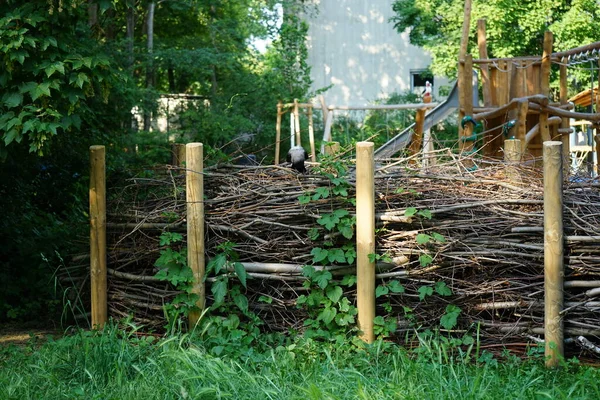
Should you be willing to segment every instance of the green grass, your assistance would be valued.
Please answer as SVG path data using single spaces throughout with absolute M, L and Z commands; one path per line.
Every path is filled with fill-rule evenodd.
M 213 356 L 189 335 L 180 335 L 156 341 L 125 334 L 113 327 L 102 333 L 83 332 L 55 341 L 48 342 L 38 348 L 0 348 L 0 399 L 303 399 L 596 399 L 600 398 L 599 370 L 567 363 L 560 370 L 545 370 L 542 361 L 521 362 L 515 357 L 508 357 L 506 362 L 483 356 L 479 361 L 467 360 L 469 355 L 448 349 L 433 342 L 422 346 L 419 351 L 408 352 L 394 345 L 380 342 L 364 350 L 352 345 L 337 346 L 303 339 L 294 344 L 235 356 L 222 353 L 220 357 Z

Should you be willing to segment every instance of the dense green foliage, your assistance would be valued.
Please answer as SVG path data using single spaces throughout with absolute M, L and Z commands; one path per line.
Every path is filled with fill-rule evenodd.
M 326 345 L 307 339 L 287 342 L 265 341 L 253 351 L 242 356 L 223 353 L 217 357 L 201 336 L 175 336 L 164 338 L 127 333 L 111 326 L 102 333 L 82 332 L 44 345 L 35 351 L 31 348 L 0 348 L 0 398 L 8 400 L 36 398 L 53 399 L 221 399 L 418 399 L 500 399 L 594 399 L 600 396 L 598 384 L 599 370 L 570 363 L 557 370 L 545 370 L 540 359 L 524 363 L 510 353 L 499 360 L 484 350 L 481 354 L 461 352 L 435 340 L 423 341 L 419 347 L 411 351 L 380 341 L 369 347 L 360 344 Z
M 0 228 L 0 321 L 14 318 L 25 319 L 60 308 L 62 294 L 53 273 L 62 262 L 70 263 L 71 256 L 86 253 L 88 148 L 92 144 L 106 144 L 109 179 L 115 174 L 124 175 L 123 166 L 135 167 L 145 164 L 164 163 L 170 160 L 168 140 L 197 141 L 205 143 L 208 163 L 236 154 L 240 147 L 263 156 L 272 154 L 273 135 L 270 128 L 275 125 L 277 101 L 305 100 L 310 83 L 304 39 L 307 27 L 297 17 L 298 11 L 291 7 L 279 26 L 277 7 L 288 1 L 260 0 L 226 1 L 190 0 L 176 1 L 88 0 L 7 0 L 0 3 L 0 205 L 5 212 Z M 187 103 L 176 130 L 169 134 L 133 130 L 131 110 L 136 106 L 143 117 L 157 114 L 157 98 L 164 93 L 182 93 L 200 100 Z M 266 53 L 260 53 L 251 44 L 255 38 L 277 37 Z M 155 29 L 147 29 L 152 21 Z
M 476 24 L 478 19 L 485 19 L 489 57 L 510 57 L 526 55 L 541 55 L 544 31 L 548 29 L 554 33 L 554 42 L 556 51 L 566 50 L 600 40 L 600 24 L 598 4 L 596 0 L 540 0 L 532 1 L 498 0 L 488 1 L 474 0 L 472 6 L 469 52 L 477 54 Z M 431 69 L 438 75 L 455 76 L 462 27 L 464 0 L 395 0 L 393 7 L 396 15 L 392 20 L 400 33 L 408 29 L 411 43 L 424 48 L 432 54 L 433 58 Z

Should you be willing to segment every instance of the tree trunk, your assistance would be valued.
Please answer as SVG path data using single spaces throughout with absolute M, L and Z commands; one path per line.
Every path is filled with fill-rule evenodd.
M 98 4 L 94 1 L 96 0 L 88 0 L 88 25 L 89 27 L 93 27 L 97 24 L 98 20 L 97 18 L 98 10 Z
M 147 46 L 148 60 L 146 72 L 146 85 L 147 89 L 152 88 L 154 84 L 153 57 L 153 34 L 154 16 L 156 3 L 152 1 L 148 4 L 147 27 Z M 151 114 L 149 110 L 144 110 L 144 130 L 149 132 L 151 123 Z
M 127 12 L 126 33 L 127 41 L 128 63 L 129 67 L 133 66 L 134 62 L 134 50 L 135 16 L 135 8 L 133 4 L 128 6 Z

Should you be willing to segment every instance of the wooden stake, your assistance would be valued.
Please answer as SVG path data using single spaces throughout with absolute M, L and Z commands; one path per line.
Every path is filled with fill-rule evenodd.
M 517 111 L 516 139 L 520 140 L 521 150 L 521 155 L 524 154 L 527 148 L 526 134 L 527 132 L 527 116 L 529 108 L 529 102 L 525 101 L 518 102 Z
M 184 167 L 184 165 L 186 161 L 186 146 L 185 144 L 177 143 L 173 143 L 172 146 L 172 161 L 171 165 L 179 167 Z
M 91 291 L 91 318 L 92 328 L 97 329 L 102 329 L 107 321 L 108 317 L 107 296 L 107 269 L 106 246 L 106 192 L 105 169 L 105 146 L 90 146 L 90 164 L 91 168 L 90 175 L 89 202 L 90 200 L 90 269 Z
M 315 137 L 314 139 L 313 115 L 313 109 L 312 105 L 307 108 L 308 124 L 309 139 L 311 152 L 311 161 L 316 163 Z
M 298 101 L 296 98 L 294 101 L 294 116 L 296 144 L 296 146 L 301 146 L 301 136 L 300 127 L 299 110 Z
M 203 166 L 203 143 L 191 143 L 186 146 L 187 154 L 186 191 L 187 213 L 187 235 L 188 257 L 188 265 L 191 269 L 193 274 L 193 284 L 192 293 L 196 294 L 198 298 L 196 305 L 199 310 L 190 312 L 188 317 L 190 330 L 194 328 L 198 322 L 205 305 L 205 292 L 204 277 L 205 273 L 204 238 L 204 213 Z
M 544 35 L 543 50 L 542 62 L 541 67 L 541 94 L 547 97 L 550 95 L 550 83 L 551 61 L 553 42 L 553 33 L 550 31 L 546 31 Z
M 329 142 L 329 144 L 327 145 L 325 145 L 324 151 L 326 155 L 336 155 L 340 150 L 340 143 L 338 142 Z
M 565 106 L 568 102 L 568 92 L 567 59 L 562 57 L 560 68 L 560 104 Z M 569 174 L 570 146 L 570 134 L 562 134 L 560 139 L 563 145 L 562 149 L 563 151 L 563 173 L 566 178 Z M 560 126 L 560 129 L 566 130 L 570 128 L 570 118 L 562 118 Z
M 361 339 L 368 343 L 372 343 L 375 338 L 373 329 L 375 314 L 375 263 L 369 260 L 369 254 L 375 254 L 375 218 L 374 195 L 374 144 L 370 142 L 359 142 L 356 146 L 356 226 L 357 260 L 357 292 L 358 324 Z
M 472 137 L 474 127 L 472 123 L 467 123 L 463 129 L 462 126 L 462 118 L 465 116 L 473 116 L 472 75 L 473 77 L 472 57 L 469 53 L 465 57 L 464 65 L 461 70 L 462 74 L 462 88 L 459 88 L 459 92 L 460 104 L 463 116 L 459 122 L 460 125 L 459 130 L 459 137 L 460 141 L 459 144 L 460 152 L 467 152 L 473 150 L 473 141 L 464 139 Z
M 275 153 L 274 164 L 277 165 L 279 164 L 280 156 L 281 132 L 282 109 L 282 104 L 280 100 L 277 105 L 277 111 L 276 132 Z
M 544 257 L 545 319 L 545 354 L 547 367 L 557 367 L 564 354 L 563 337 L 563 323 L 560 313 L 563 307 L 563 279 L 564 275 L 563 254 L 563 197 L 562 186 L 563 182 L 562 153 L 562 143 L 555 141 L 544 142 L 543 148 L 544 168 Z
M 510 181 L 515 182 L 521 182 L 521 177 L 519 171 L 516 167 L 522 160 L 522 147 L 521 140 L 517 139 L 510 139 L 504 141 L 504 160 L 506 164 L 506 176 Z
M 483 101 L 485 107 L 490 107 L 492 104 L 492 99 L 490 79 L 489 64 L 485 63 L 480 66 L 481 70 L 482 83 Z M 486 36 L 486 19 L 478 19 L 477 24 L 477 35 L 479 54 L 479 59 L 488 59 L 487 45 Z
M 419 153 L 421 151 L 423 140 L 423 128 L 426 110 L 427 109 L 417 109 L 415 117 L 415 125 L 414 132 L 411 143 L 409 147 L 410 153 L 413 154 Z
M 323 95 L 319 95 L 319 100 L 321 105 L 323 116 L 323 121 L 327 121 L 328 113 L 328 109 Z

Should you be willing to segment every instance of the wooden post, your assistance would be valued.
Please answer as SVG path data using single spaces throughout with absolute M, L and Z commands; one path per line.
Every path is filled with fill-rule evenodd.
M 541 94 L 547 97 L 550 95 L 550 82 L 551 60 L 553 41 L 553 35 L 551 31 L 546 31 L 544 36 L 542 61 L 541 70 Z M 543 142 L 552 140 L 551 137 L 548 122 L 549 117 L 547 112 L 541 112 L 539 117 L 540 133 Z
M 313 108 L 310 104 L 307 108 L 308 126 L 309 138 L 311 153 L 311 160 L 312 162 L 316 162 L 316 158 L 315 141 L 314 137 L 313 116 Z
M 460 48 L 459 53 L 459 63 L 464 59 L 467 53 L 468 47 L 468 43 L 470 27 L 471 14 L 472 4 L 472 0 L 465 0 L 463 20 L 461 40 Z
M 459 96 L 460 106 L 462 113 L 459 113 L 460 119 L 459 124 L 459 144 L 460 152 L 470 152 L 473 148 L 473 140 L 464 140 L 473 136 L 474 128 L 473 123 L 467 123 L 462 129 L 462 118 L 466 116 L 473 116 L 472 78 L 473 74 L 472 61 L 472 57 L 469 53 L 465 58 L 464 64 L 460 71 L 462 74 L 462 88 L 459 88 Z
M 298 100 L 294 98 L 294 117 L 296 145 L 297 146 L 301 146 L 301 137 L 300 126 L 299 111 Z
M 296 145 L 295 134 L 295 112 L 293 108 L 290 111 L 290 144 L 292 148 Z
M 89 196 L 90 206 L 90 269 L 91 291 L 91 320 L 92 328 L 97 329 L 102 329 L 107 321 L 108 317 L 107 296 L 107 269 L 106 246 L 106 192 L 105 169 L 105 146 L 97 146 L 90 146 L 90 167 L 91 165 L 90 178 Z
M 183 167 L 186 161 L 186 144 L 174 143 L 172 145 L 172 165 L 175 166 L 179 167 Z
M 562 143 L 557 141 L 544 142 L 543 148 L 544 174 L 544 251 L 545 329 L 545 354 L 547 367 L 556 367 L 564 355 L 563 342 L 563 322 L 560 314 L 563 307 L 563 278 L 564 274 L 563 257 L 563 195 L 562 186 L 563 182 L 562 165 Z
M 325 124 L 323 137 L 323 141 L 321 147 L 321 151 L 324 152 L 325 142 L 330 142 L 332 141 L 332 137 L 331 132 L 333 121 L 333 115 L 334 113 L 332 109 L 329 113 L 328 111 L 327 118 Z
M 280 100 L 277 105 L 277 111 L 276 132 L 275 153 L 274 164 L 277 165 L 279 164 L 280 156 L 281 130 L 282 110 L 282 103 Z
M 328 109 L 323 95 L 319 95 L 319 100 L 321 105 L 323 116 L 323 122 L 324 124 L 326 120 L 327 122 L 328 113 Z
M 568 88 L 567 63 L 567 59 L 562 57 L 560 68 L 560 104 L 565 106 L 568 102 Z M 562 133 L 559 140 L 562 142 L 563 171 L 564 177 L 568 177 L 569 173 L 570 155 L 570 135 Z M 570 128 L 570 118 L 562 118 L 560 128 L 564 131 Z
M 413 154 L 419 153 L 421 151 L 423 140 L 423 128 L 426 110 L 427 109 L 417 109 L 415 117 L 415 125 L 414 132 L 411 143 L 409 147 L 410 153 Z
M 504 151 L 505 171 L 507 179 L 513 182 L 521 182 L 521 177 L 518 169 L 516 166 L 521 162 L 522 158 L 522 149 L 521 140 L 517 139 L 510 139 L 504 141 Z
M 333 156 L 340 152 L 340 143 L 338 142 L 329 142 L 329 144 L 325 145 L 324 152 L 327 155 Z
M 359 142 L 356 146 L 356 232 L 357 254 L 357 291 L 358 325 L 361 339 L 371 344 L 374 340 L 375 296 L 375 263 L 369 260 L 369 254 L 375 254 L 375 218 L 374 195 L 374 144 L 370 142 Z
M 523 153 L 524 154 L 527 148 L 527 143 L 526 139 L 527 127 L 526 123 L 527 121 L 527 116 L 529 108 L 529 101 L 520 101 L 517 106 L 517 117 L 516 134 L 515 138 L 520 141 L 521 150 L 521 157 Z
M 488 62 L 480 65 L 481 69 L 482 86 L 482 90 L 484 106 L 488 107 L 492 106 L 492 99 L 490 77 L 489 66 Z M 479 54 L 479 59 L 488 59 L 487 45 L 486 36 L 486 19 L 478 19 L 477 24 L 477 35 Z
M 191 269 L 193 274 L 193 284 L 192 293 L 199 295 L 196 304 L 199 310 L 190 312 L 188 317 L 190 330 L 194 328 L 198 322 L 205 305 L 205 292 L 204 277 L 205 273 L 204 238 L 204 210 L 203 169 L 203 143 L 189 143 L 187 147 L 186 195 L 187 209 L 187 235 L 188 257 L 188 265 Z

